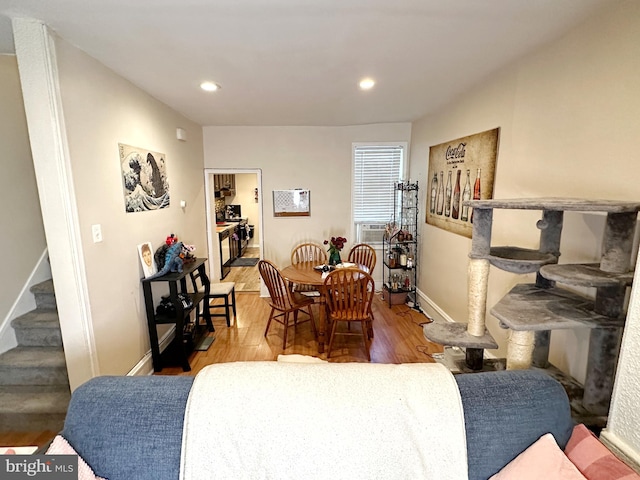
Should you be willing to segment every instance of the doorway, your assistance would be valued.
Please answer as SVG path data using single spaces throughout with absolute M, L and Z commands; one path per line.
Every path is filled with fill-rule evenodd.
M 263 286 L 258 272 L 257 261 L 262 258 L 263 244 L 263 235 L 261 169 L 205 169 L 205 184 L 209 273 L 212 282 L 236 282 L 236 292 L 262 292 Z

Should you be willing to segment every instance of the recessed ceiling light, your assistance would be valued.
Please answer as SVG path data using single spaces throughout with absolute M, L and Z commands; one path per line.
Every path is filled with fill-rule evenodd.
M 218 84 L 211 82 L 202 82 L 200 86 L 203 90 L 211 92 L 219 90 L 221 88 Z
M 371 89 L 375 85 L 375 81 L 373 79 L 369 78 L 364 78 L 366 79 L 361 80 L 359 84 L 360 88 L 363 90 L 367 90 Z

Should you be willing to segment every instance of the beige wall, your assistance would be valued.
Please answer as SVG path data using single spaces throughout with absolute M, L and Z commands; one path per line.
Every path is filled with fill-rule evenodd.
M 2 272 L 5 279 L 0 290 L 0 325 L 11 309 L 46 247 L 45 239 L 30 147 L 17 63 L 15 55 L 0 55 L 0 156 L 3 172 L 0 176 L 0 230 L 3 234 L 3 242 L 7 246 L 2 264 Z
M 207 168 L 262 168 L 263 222 L 264 257 L 281 266 L 289 264 L 291 248 L 300 242 L 313 241 L 320 243 L 332 236 L 345 236 L 348 240 L 345 252 L 353 245 L 353 234 L 351 222 L 351 186 L 352 142 L 409 142 L 411 133 L 411 125 L 406 123 L 340 127 L 204 127 L 205 164 Z M 310 188 L 310 205 L 311 215 L 307 217 L 273 217 L 272 190 L 294 188 Z
M 136 246 L 150 240 L 155 250 L 170 233 L 176 233 L 183 242 L 196 245 L 199 254 L 206 255 L 206 233 L 204 207 L 204 178 L 201 128 L 153 98 L 65 41 L 57 39 L 56 44 L 60 86 L 76 199 L 92 319 L 100 374 L 125 374 L 139 362 L 150 349 L 140 278 L 142 274 Z M 118 142 L 166 154 L 171 203 L 169 208 L 148 212 L 126 213 L 118 151 Z M 101 224 L 104 242 L 93 243 L 90 230 L 93 224 Z M 181 142 L 176 139 L 176 127 L 187 130 L 188 142 Z M 186 200 L 186 209 L 180 208 L 180 200 Z
M 598 16 L 556 41 L 502 70 L 436 114 L 424 118 L 413 125 L 411 175 L 425 184 L 429 146 L 499 126 L 501 131 L 494 198 L 510 198 L 552 196 L 639 200 L 638 178 L 640 167 L 636 144 L 640 134 L 640 96 L 637 91 L 640 74 L 640 2 L 627 1 L 619 8 Z M 435 306 L 455 321 L 467 321 L 467 257 L 471 245 L 470 240 L 424 224 L 419 287 Z M 566 213 L 561 245 L 561 263 L 599 261 L 604 216 Z M 538 248 L 539 234 L 535 224 L 541 213 L 499 211 L 494 214 L 493 244 Z M 551 362 L 582 381 L 585 374 L 588 330 L 553 332 Z M 515 284 L 528 279 L 491 268 L 488 307 L 492 306 Z M 496 319 L 488 315 L 487 326 L 502 347 L 493 354 L 505 355 L 505 330 L 500 329 Z M 421 196 L 423 206 L 426 198 L 424 189 Z

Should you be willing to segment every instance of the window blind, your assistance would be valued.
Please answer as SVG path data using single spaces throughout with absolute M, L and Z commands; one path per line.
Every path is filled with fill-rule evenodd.
M 353 197 L 353 216 L 355 224 L 370 223 L 387 223 L 393 218 L 394 198 L 394 184 L 400 180 L 404 158 L 404 147 L 400 145 L 367 145 L 354 147 L 354 174 Z

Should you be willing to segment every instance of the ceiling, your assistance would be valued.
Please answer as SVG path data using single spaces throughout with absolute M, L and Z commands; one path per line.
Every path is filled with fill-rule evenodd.
M 293 125 L 328 126 L 413 121 L 439 108 L 504 65 L 563 34 L 577 24 L 619 0 L 0 0 L 0 53 L 14 53 L 10 17 L 28 17 L 42 21 L 63 38 L 199 125 Z M 378 82 L 371 91 L 359 91 L 358 81 L 367 75 Z M 203 92 L 198 85 L 207 79 L 222 85 L 222 89 L 212 93 Z

